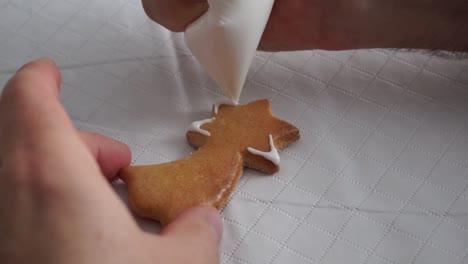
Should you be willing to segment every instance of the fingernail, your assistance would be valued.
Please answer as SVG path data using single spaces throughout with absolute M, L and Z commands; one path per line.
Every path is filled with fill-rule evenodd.
M 207 214 L 206 219 L 212 228 L 217 238 L 218 242 L 218 244 L 220 243 L 222 238 L 223 228 L 222 220 L 219 213 L 216 209 L 211 209 Z

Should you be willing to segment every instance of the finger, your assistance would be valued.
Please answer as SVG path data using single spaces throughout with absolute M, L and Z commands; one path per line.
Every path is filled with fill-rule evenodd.
M 36 138 L 38 133 L 41 133 L 41 127 L 48 130 L 61 131 L 60 127 L 64 124 L 66 124 L 67 133 L 74 134 L 74 128 L 70 131 L 71 125 L 69 120 L 62 108 L 58 100 L 61 79 L 59 70 L 53 61 L 46 59 L 42 59 L 36 61 L 30 62 L 19 69 L 14 77 L 8 83 L 2 96 L 3 111 L 0 112 L 5 118 L 1 119 L 10 121 L 7 131 L 12 131 L 13 134 L 2 136 L 3 139 L 9 139 L 15 137 L 14 143 L 19 139 L 26 140 L 31 137 Z M 130 152 L 128 148 L 125 144 L 92 133 L 82 132 L 81 137 L 85 142 L 91 152 L 98 162 L 103 173 L 107 177 L 112 179 L 120 168 L 130 163 Z
M 11 138 L 26 140 L 39 137 L 43 132 L 52 131 L 75 131 L 65 112 L 59 102 L 58 97 L 61 79 L 59 70 L 53 61 L 46 59 L 40 59 L 27 64 L 20 68 L 17 72 L 7 83 L 0 98 L 0 130 L 2 133 L 0 140 L 2 147 L 9 146 L 13 143 L 18 143 L 16 140 L 11 142 Z
M 34 180 L 40 180 L 43 184 L 54 185 L 58 183 L 70 186 L 79 179 L 79 184 L 91 186 L 98 189 L 99 182 L 108 185 L 100 176 L 99 168 L 94 158 L 79 136 L 59 101 L 60 75 L 58 68 L 52 60 L 42 59 L 31 62 L 20 68 L 17 72 L 8 82 L 2 94 L 0 101 L 0 156 L 6 168 L 10 170 L 9 176 L 24 177 Z M 82 175 L 83 177 L 73 177 L 69 175 Z
M 60 91 L 61 81 L 61 75 L 57 65 L 53 60 L 46 58 L 42 58 L 37 60 L 30 62 L 24 65 L 19 69 L 17 70 L 16 74 L 26 74 L 30 73 L 34 74 L 38 74 L 42 76 L 41 78 L 55 85 L 48 86 L 51 90 L 51 92 L 58 96 Z
M 103 177 L 95 158 L 73 125 L 59 101 L 58 95 L 60 83 L 60 75 L 56 66 L 49 60 L 39 60 L 23 66 L 7 84 L 0 100 L 0 159 L 4 163 L 0 168 L 0 179 L 9 184 L 8 188 L 14 193 L 21 189 L 23 194 L 22 198 L 28 197 L 34 208 L 47 208 L 47 214 L 64 215 L 64 207 L 68 217 L 90 221 L 94 219 L 119 221 L 123 221 L 125 226 L 130 226 L 130 215 L 109 184 Z M 126 158 L 124 153 L 121 157 L 115 157 L 115 161 L 108 157 L 115 152 L 111 148 L 122 148 L 92 136 L 85 136 L 88 142 L 98 141 L 92 144 L 96 155 L 103 164 L 104 170 L 108 172 L 112 170 L 116 163 L 124 162 Z
M 120 169 L 129 165 L 131 161 L 131 153 L 127 145 L 121 142 L 90 132 L 80 131 L 79 133 L 82 139 L 85 143 L 93 156 L 95 157 L 104 176 L 110 180 L 115 179 L 117 174 Z
M 183 263 L 219 263 L 219 244 L 222 237 L 222 222 L 218 211 L 212 207 L 202 206 L 190 209 L 183 213 L 174 221 L 165 228 L 162 233 L 162 237 L 167 240 L 170 245 L 177 245 L 178 250 L 182 253 L 178 258 L 187 262 L 180 262 Z M 188 259 L 183 258 L 188 257 Z
M 143 0 L 143 6 L 146 13 L 151 19 L 172 31 L 177 32 L 184 31 L 188 25 L 194 21 L 206 12 L 208 8 L 208 4 L 206 0 Z
M 36 81 L 33 86 L 41 86 L 41 89 L 44 88 L 44 92 L 50 93 L 56 97 L 59 95 L 61 82 L 61 75 L 59 70 L 55 62 L 47 58 L 43 58 L 28 63 L 24 65 L 16 71 L 15 75 L 10 79 L 1 95 L 13 93 L 18 89 L 15 87 L 20 86 L 22 88 L 30 86 L 25 82 L 29 82 Z M 27 75 L 33 76 L 35 77 L 22 78 Z M 22 80 L 21 85 L 14 83 Z

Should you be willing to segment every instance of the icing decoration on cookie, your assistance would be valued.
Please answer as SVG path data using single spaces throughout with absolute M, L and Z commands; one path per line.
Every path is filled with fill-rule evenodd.
M 276 148 L 281 149 L 300 139 L 299 130 L 292 125 L 273 116 L 270 102 L 266 100 L 259 100 L 248 104 L 232 106 L 227 104 L 220 105 L 217 111 L 213 111 L 213 118 L 195 122 L 190 127 L 186 135 L 188 142 L 198 150 L 186 157 L 175 161 L 161 164 L 141 166 L 130 166 L 121 170 L 120 177 L 128 185 L 129 201 L 132 210 L 138 215 L 160 221 L 164 225 L 169 224 L 181 213 L 188 208 L 198 205 L 209 205 L 219 209 L 224 207 L 242 174 L 244 166 L 264 172 L 268 174 L 273 174 L 279 170 L 279 158 Z M 271 150 L 266 152 L 258 150 Z
M 196 121 L 194 122 L 190 125 L 188 130 L 190 131 L 197 132 L 201 134 L 206 136 L 210 136 L 211 135 L 210 132 L 207 131 L 202 129 L 201 126 L 205 125 L 206 124 L 211 123 L 214 119 L 215 118 L 212 118 L 203 120 L 199 121 Z
M 270 160 L 273 164 L 278 165 L 280 164 L 280 158 L 277 150 L 275 146 L 274 145 L 273 139 L 271 134 L 270 133 L 269 138 L 270 151 L 268 152 L 259 151 L 259 150 L 249 147 L 246 149 L 252 154 L 261 156 L 268 160 Z

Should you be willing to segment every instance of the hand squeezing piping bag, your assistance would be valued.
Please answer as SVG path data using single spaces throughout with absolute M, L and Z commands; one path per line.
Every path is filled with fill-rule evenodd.
M 237 104 L 254 56 L 271 13 L 274 2 L 274 0 L 208 0 L 209 8 L 207 12 L 186 28 L 185 34 L 186 42 L 193 55 L 216 83 L 225 96 L 229 98 L 233 104 Z

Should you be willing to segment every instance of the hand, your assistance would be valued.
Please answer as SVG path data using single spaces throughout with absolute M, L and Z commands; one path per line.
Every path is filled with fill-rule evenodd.
M 468 51 L 468 4 L 463 0 L 289 0 L 276 0 L 267 26 L 260 44 L 260 49 L 272 51 L 301 50 L 315 49 L 334 50 L 373 48 L 441 49 L 459 51 Z M 143 7 L 150 18 L 173 31 L 184 31 L 187 26 L 203 14 L 208 8 L 207 0 L 143 0 Z
M 317 33 L 314 29 L 321 28 L 323 14 L 321 13 L 327 4 L 316 2 L 328 2 L 326 1 L 304 0 L 276 0 L 271 16 L 260 44 L 260 48 L 266 50 L 286 50 L 303 49 L 307 48 L 310 43 L 315 43 L 316 46 L 324 45 L 328 45 L 323 38 L 323 33 L 329 33 L 321 30 Z M 186 27 L 206 12 L 209 7 L 207 0 L 142 0 L 143 6 L 146 13 L 151 19 L 172 31 L 179 32 L 184 31 Z
M 127 147 L 123 144 L 98 135 L 75 130 L 59 101 L 60 74 L 53 61 L 42 59 L 23 66 L 7 84 L 0 98 L 0 263 L 181 263 L 218 263 L 218 244 L 221 234 L 221 221 L 217 210 L 206 207 L 193 208 L 184 213 L 158 236 L 146 233 L 140 230 L 128 210 L 114 192 L 107 180 L 114 178 L 118 170 L 130 163 L 130 153 Z

